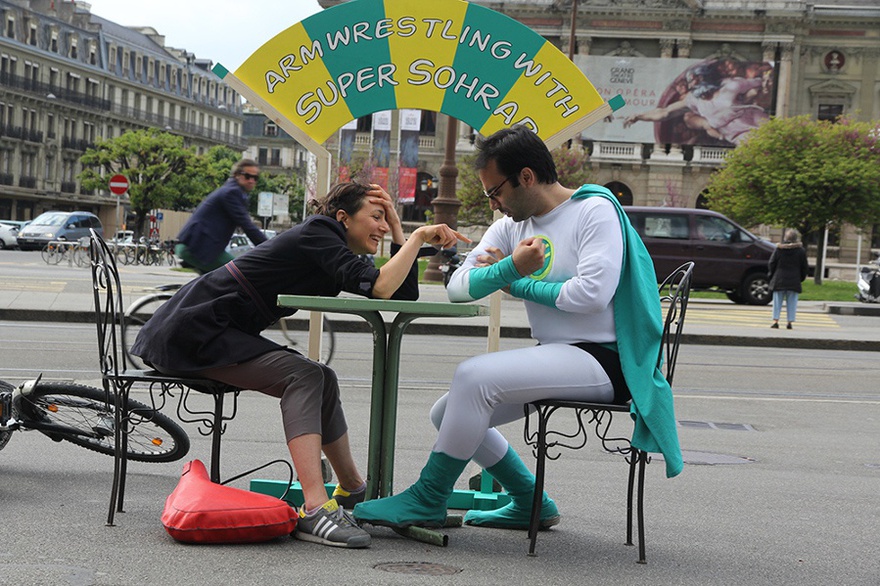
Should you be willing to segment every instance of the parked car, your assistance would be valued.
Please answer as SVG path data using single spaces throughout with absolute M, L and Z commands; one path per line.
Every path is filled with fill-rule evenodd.
M 103 227 L 98 217 L 89 212 L 81 211 L 68 212 L 56 211 L 49 211 L 40 215 L 19 232 L 17 239 L 18 246 L 23 250 L 42 249 L 49 241 L 62 240 L 73 241 L 89 236 L 89 229 L 94 228 L 99 235 L 103 236 Z
M 696 290 L 714 289 L 724 291 L 731 300 L 737 303 L 760 305 L 768 304 L 772 297 L 769 287 L 768 262 L 775 245 L 752 234 L 722 214 L 703 209 L 655 207 L 624 207 L 625 211 L 644 242 L 653 260 L 658 279 L 662 279 L 683 263 L 691 260 L 695 261 L 692 288 Z
M 118 230 L 114 235 L 110 242 L 118 244 L 131 244 L 133 241 L 133 231 L 129 230 Z
M 230 253 L 233 257 L 237 257 L 254 248 L 254 244 L 252 242 L 245 234 L 239 233 L 234 233 L 230 239 L 230 241 L 225 250 Z M 273 230 L 260 230 L 265 234 L 268 239 L 270 239 L 276 236 L 277 232 Z
M 0 223 L 0 249 L 6 249 L 15 248 L 18 246 L 17 241 L 18 227 L 9 225 L 4 223 Z

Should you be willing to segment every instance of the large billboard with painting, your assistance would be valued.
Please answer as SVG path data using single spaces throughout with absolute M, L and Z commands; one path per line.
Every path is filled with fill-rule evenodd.
M 628 103 L 626 107 L 583 131 L 582 137 L 588 140 L 714 146 L 734 146 L 743 140 L 749 131 L 768 119 L 772 111 L 774 64 L 770 62 L 744 61 L 732 58 L 694 59 L 665 59 L 619 56 L 575 56 L 575 63 L 590 79 L 599 93 L 606 101 L 619 94 Z

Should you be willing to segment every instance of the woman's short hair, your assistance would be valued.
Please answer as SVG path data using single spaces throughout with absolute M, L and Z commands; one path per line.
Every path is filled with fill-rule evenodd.
M 789 229 L 784 230 L 783 243 L 795 243 L 800 240 L 800 236 L 799 232 L 795 229 Z
M 373 189 L 370 185 L 356 181 L 350 182 L 339 183 L 333 186 L 325 197 L 319 200 L 313 200 L 311 204 L 313 206 L 315 213 L 335 218 L 338 210 L 343 210 L 350 215 L 354 215 L 362 206 L 369 190 Z
M 528 167 L 533 171 L 539 183 L 552 184 L 558 182 L 558 175 L 552 155 L 543 141 L 530 129 L 523 124 L 499 130 L 487 138 L 478 138 L 476 144 L 478 153 L 474 163 L 477 170 L 485 168 L 490 160 L 494 160 L 500 173 L 507 177 L 514 187 L 519 186 L 518 175 L 522 169 Z

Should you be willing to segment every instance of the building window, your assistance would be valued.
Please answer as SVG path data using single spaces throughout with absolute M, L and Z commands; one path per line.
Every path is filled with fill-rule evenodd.
M 357 119 L 357 132 L 371 132 L 372 128 L 372 115 L 367 115 Z
M 13 18 L 8 18 L 6 25 L 6 36 L 12 39 L 16 38 L 15 37 L 15 22 Z
M 264 136 L 270 137 L 274 137 L 278 136 L 277 126 L 275 122 L 271 121 L 267 121 L 264 126 Z
M 31 25 L 29 32 L 28 43 L 33 46 L 37 46 L 37 29 L 36 25 Z
M 78 53 L 77 42 L 75 38 L 71 37 L 71 41 L 70 45 L 69 56 L 72 59 L 78 59 Z
M 50 51 L 56 53 L 58 52 L 58 33 L 54 31 L 51 33 L 50 46 Z
M 421 115 L 419 134 L 429 136 L 435 136 L 436 132 L 436 121 L 437 113 L 433 111 L 428 111 L 422 110 Z
M 262 147 L 258 149 L 258 157 L 257 161 L 260 166 L 266 166 L 268 159 L 268 149 Z
M 825 120 L 835 122 L 844 114 L 844 106 L 841 104 L 819 104 L 817 116 L 818 120 Z
M 273 148 L 271 151 L 271 158 L 269 162 L 269 166 L 281 167 L 281 150 L 278 148 Z

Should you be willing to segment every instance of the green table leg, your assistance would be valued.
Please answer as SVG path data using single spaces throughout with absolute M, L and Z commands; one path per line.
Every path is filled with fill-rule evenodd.
M 358 314 L 370 324 L 373 331 L 373 365 L 368 454 L 366 499 L 374 499 L 385 494 L 381 492 L 382 468 L 383 431 L 384 425 L 384 402 L 387 356 L 387 330 L 384 322 L 379 312 L 364 312 Z
M 400 364 L 400 357 L 403 335 L 406 327 L 419 316 L 399 314 L 392 322 L 388 338 L 383 406 L 382 441 L 382 452 L 380 490 L 381 497 L 393 494 L 393 475 L 396 435 L 396 426 Z

